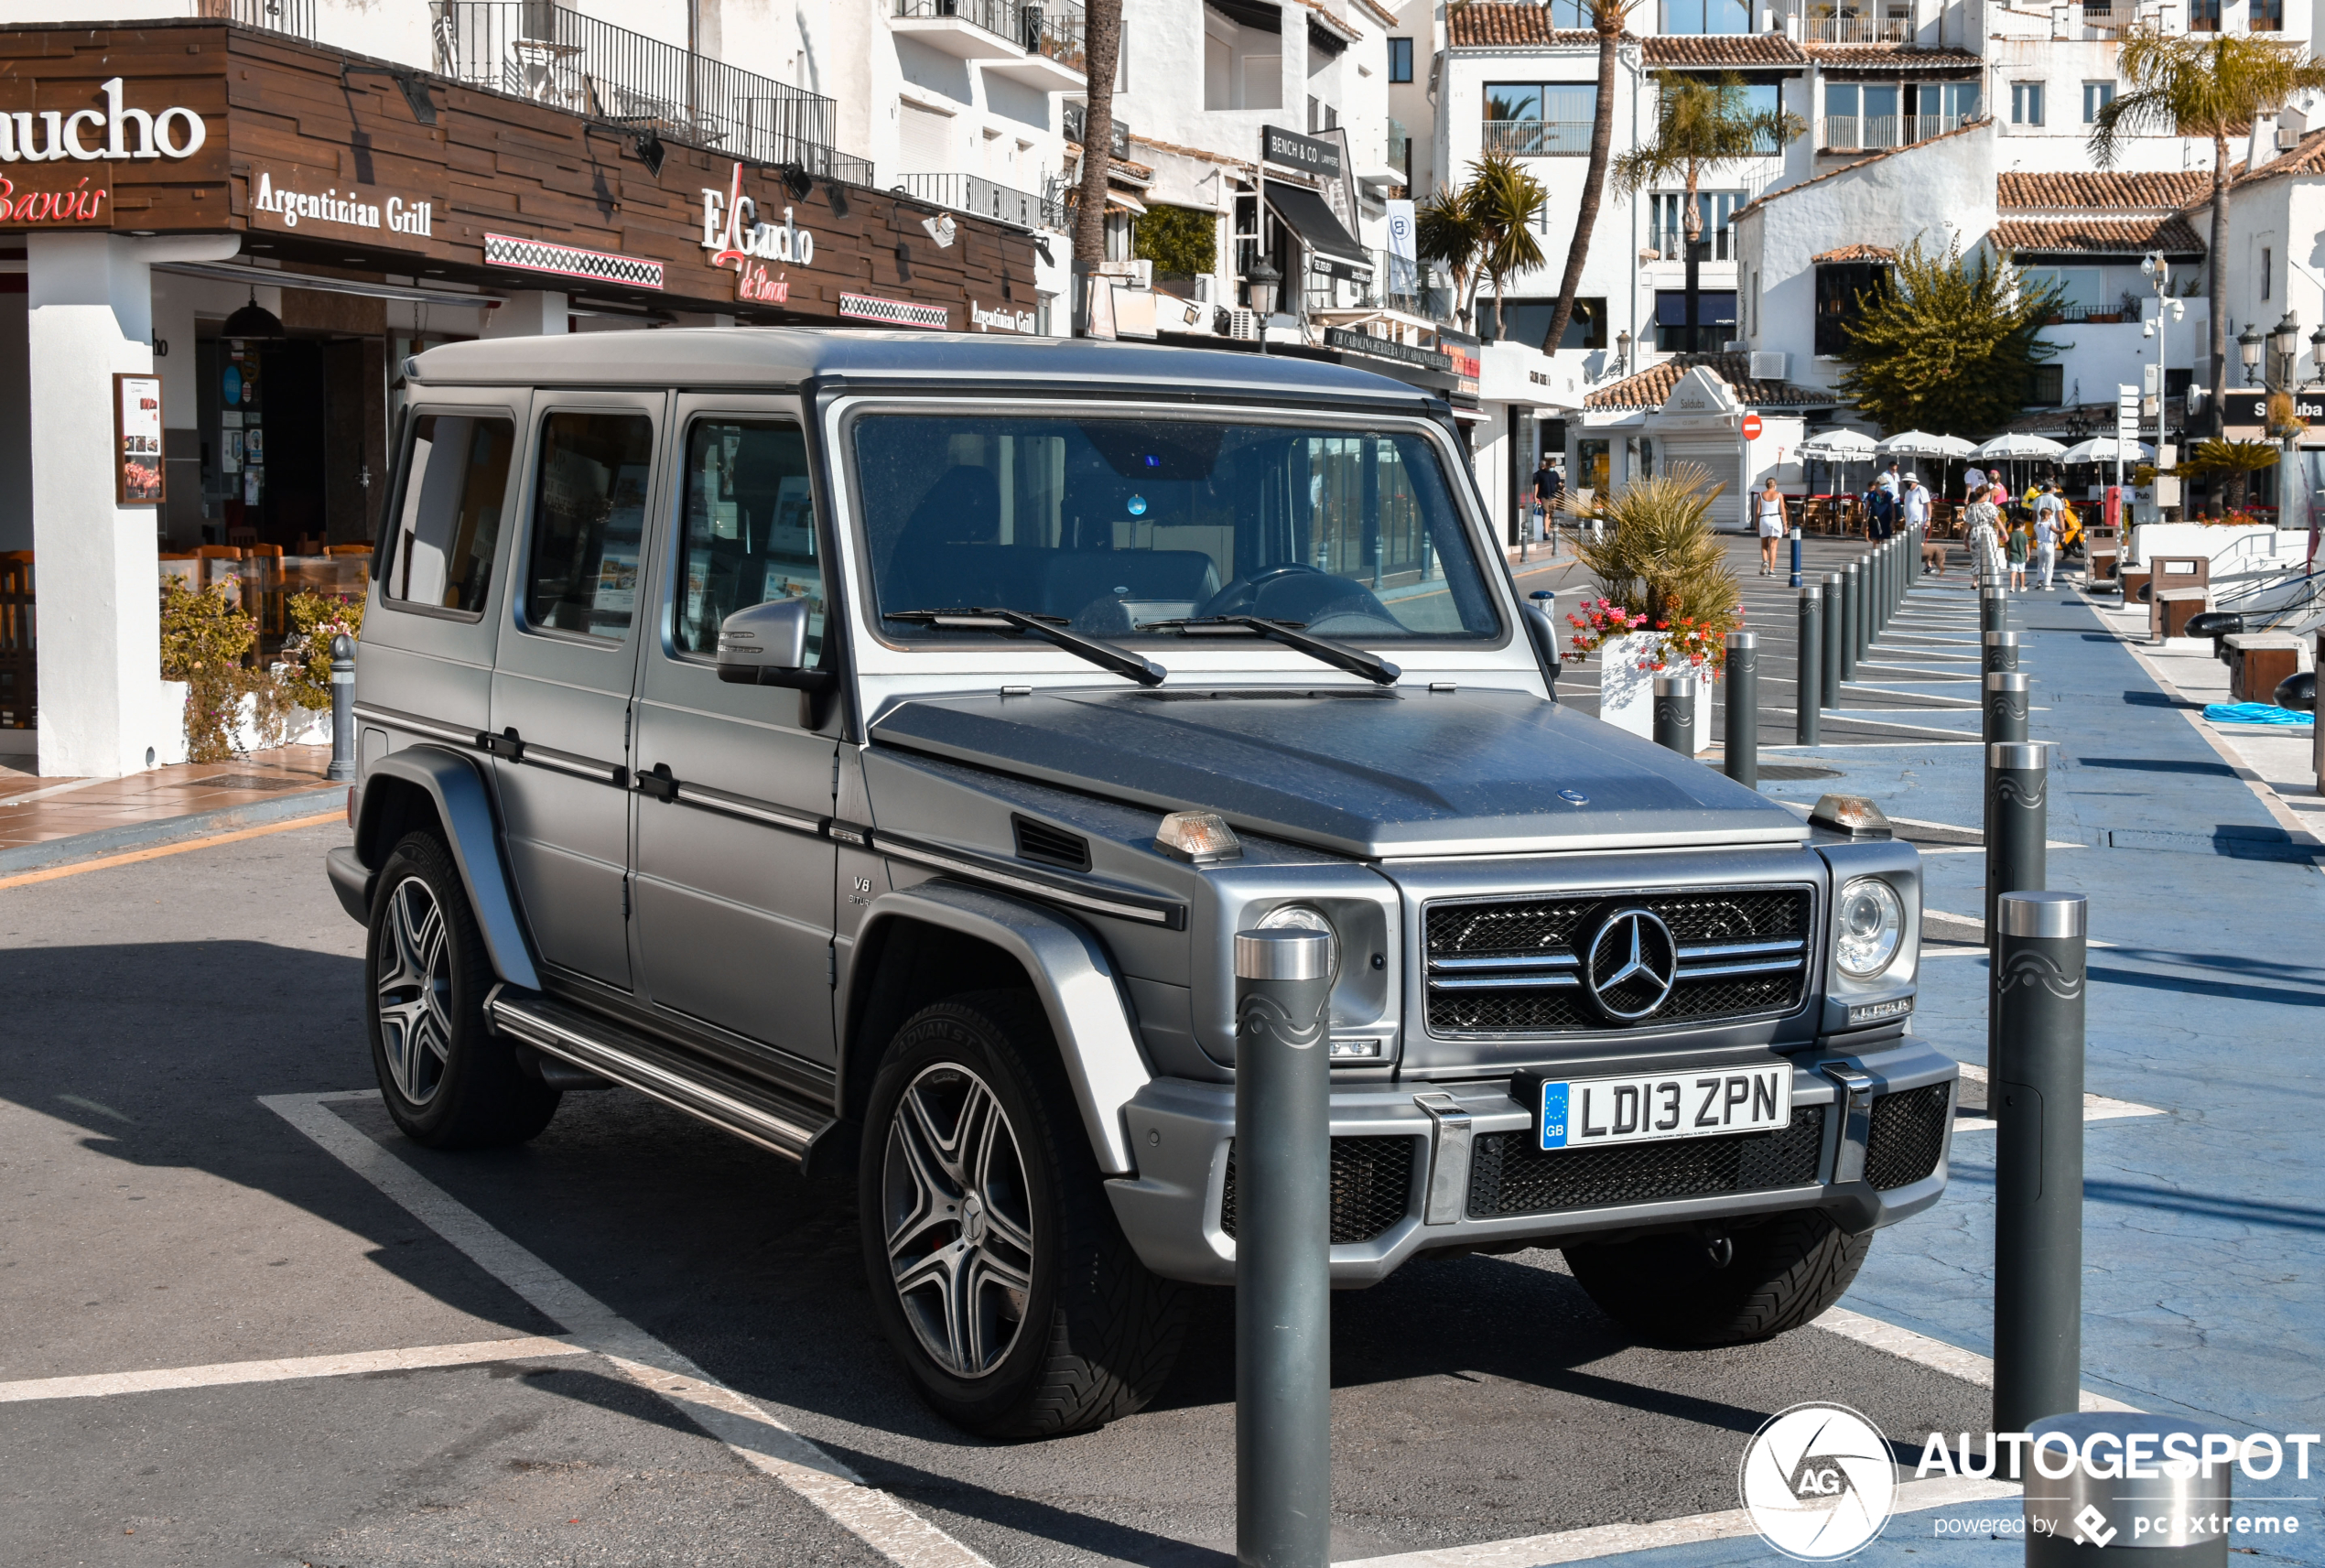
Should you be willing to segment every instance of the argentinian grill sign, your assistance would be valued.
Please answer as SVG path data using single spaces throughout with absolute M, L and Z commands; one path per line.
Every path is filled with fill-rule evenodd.
M 400 196 L 390 196 L 384 204 L 367 200 L 352 188 L 343 193 L 335 187 L 320 192 L 303 192 L 275 185 L 270 171 L 260 171 L 259 187 L 251 205 L 254 211 L 277 216 L 286 227 L 296 228 L 302 220 L 421 237 L 432 236 L 432 201 L 407 202 Z

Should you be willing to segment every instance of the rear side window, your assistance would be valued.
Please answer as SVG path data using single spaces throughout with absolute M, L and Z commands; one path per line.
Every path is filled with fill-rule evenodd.
M 471 613 L 484 610 L 509 491 L 515 431 L 514 422 L 503 416 L 429 414 L 416 419 L 402 506 L 389 558 L 385 595 L 390 600 Z
M 674 645 L 682 654 L 714 656 L 722 620 L 740 610 L 772 600 L 805 597 L 811 604 L 807 653 L 811 663 L 820 655 L 824 598 L 804 438 L 797 426 L 756 421 L 703 420 L 692 426 L 687 451 L 682 555 L 675 582 Z
M 652 421 L 632 413 L 562 412 L 546 418 L 541 443 L 524 609 L 527 625 L 619 641 L 626 636 L 636 609 L 641 548 L 652 457 Z

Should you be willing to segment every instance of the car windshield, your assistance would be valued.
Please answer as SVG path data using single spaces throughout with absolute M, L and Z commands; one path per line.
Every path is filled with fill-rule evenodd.
M 852 447 L 880 612 L 983 608 L 1061 618 L 1073 631 L 1107 638 L 1177 636 L 1141 627 L 1195 617 L 1242 614 L 1302 624 L 1315 635 L 1360 643 L 1494 639 L 1501 623 L 1432 443 L 1415 428 L 1365 430 L 1313 424 L 866 412 L 853 422 Z M 976 633 L 915 621 L 882 620 L 881 633 L 895 641 L 966 640 Z

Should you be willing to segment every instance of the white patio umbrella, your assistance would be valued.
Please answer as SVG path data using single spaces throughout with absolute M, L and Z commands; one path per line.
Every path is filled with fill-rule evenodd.
M 2028 460 L 2039 458 L 2058 458 L 2065 453 L 2066 448 L 2058 442 L 2028 433 L 2009 432 L 1993 438 L 1975 448 L 1973 455 L 1982 460 Z
M 1938 436 L 1931 438 L 1934 454 L 1949 459 L 1966 459 L 1974 454 L 1977 449 L 1976 445 L 1964 438 L 1953 436 Z
M 2120 456 L 2124 462 L 2146 461 L 2153 458 L 2153 449 L 2145 443 L 2134 442 L 2119 449 L 2117 438 L 2110 436 L 2089 438 L 2068 449 L 2060 460 L 2067 464 L 2097 463 L 2114 463 Z
M 1854 461 L 1869 458 L 1880 449 L 1877 443 L 1861 432 L 1845 428 L 1834 428 L 1821 432 L 1808 438 L 1799 449 L 1800 455 L 1827 460 Z
M 1884 455 L 1940 456 L 1951 455 L 1939 444 L 1950 438 L 1916 430 L 1899 433 L 1885 438 L 1876 444 L 1876 451 Z

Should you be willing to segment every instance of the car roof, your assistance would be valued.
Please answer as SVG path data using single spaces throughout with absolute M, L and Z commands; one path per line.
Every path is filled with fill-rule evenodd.
M 1430 393 L 1369 372 L 1299 357 L 1089 340 L 793 328 L 676 328 L 467 341 L 429 349 L 414 361 L 411 378 L 427 384 L 792 386 L 816 376 L 887 384 L 919 381 L 942 385 L 993 380 L 1017 386 L 1038 383 L 1081 391 L 1181 391 L 1397 403 L 1417 412 L 1437 399 Z
M 1437 397 L 1379 374 L 1281 353 L 1245 353 L 1076 338 L 990 338 L 961 332 L 890 332 L 825 328 L 710 327 L 616 332 L 568 332 L 550 338 L 482 338 L 428 350 L 413 362 L 412 379 L 437 386 L 490 383 L 494 386 L 795 386 L 812 376 L 883 382 L 1058 384 L 1077 388 L 1195 391 L 1391 403 L 1419 409 Z

